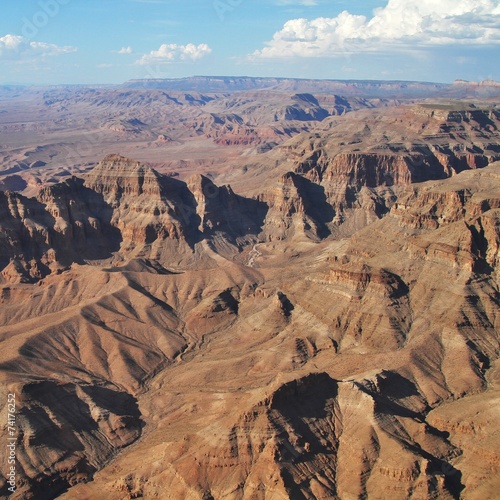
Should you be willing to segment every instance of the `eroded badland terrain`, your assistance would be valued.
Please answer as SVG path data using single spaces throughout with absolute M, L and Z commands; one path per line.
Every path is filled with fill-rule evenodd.
M 131 82 L 115 87 L 0 88 L 0 392 L 3 403 L 15 393 L 16 490 L 10 498 L 119 499 L 129 498 L 190 499 L 458 499 L 493 499 L 500 490 L 500 97 L 499 84 L 436 84 L 197 78 L 183 80 Z M 2 499 L 10 493 L 6 466 L 10 449 L 0 446 Z M 8 407 L 2 403 L 1 443 L 8 443 Z

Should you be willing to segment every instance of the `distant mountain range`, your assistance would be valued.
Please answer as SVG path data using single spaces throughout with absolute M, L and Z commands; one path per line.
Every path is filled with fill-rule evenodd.
M 180 78 L 167 78 L 133 79 L 117 85 L 91 84 L 80 85 L 76 84 L 46 85 L 17 84 L 13 83 L 0 84 L 0 91 L 11 91 L 21 87 L 28 88 L 106 88 L 177 91 L 213 93 L 223 93 L 266 90 L 280 92 L 302 92 L 332 94 L 370 98 L 400 98 L 407 99 L 440 98 L 457 99 L 498 97 L 500 93 L 500 83 L 492 80 L 477 82 L 462 80 L 456 80 L 452 83 L 422 82 L 418 81 L 388 80 L 347 80 L 325 79 L 310 79 L 270 77 L 224 76 L 193 76 Z
M 451 98 L 484 97 L 497 96 L 500 91 L 500 83 L 490 80 L 482 82 L 470 82 L 462 80 L 458 80 L 451 84 L 443 83 L 408 81 L 354 80 L 328 80 L 234 76 L 192 76 L 194 77 L 163 79 L 144 79 L 127 81 L 122 86 L 126 88 L 137 89 L 153 89 L 206 92 L 229 92 L 255 90 L 269 90 L 303 92 L 337 93 L 345 95 L 354 95 L 366 97 L 444 97 Z

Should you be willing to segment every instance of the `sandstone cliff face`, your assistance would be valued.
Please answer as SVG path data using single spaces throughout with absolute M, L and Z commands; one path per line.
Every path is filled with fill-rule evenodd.
M 328 204 L 322 187 L 293 172 L 288 172 L 279 179 L 275 186 L 258 198 L 270 206 L 265 220 L 264 233 L 268 239 L 282 239 L 296 235 L 304 235 L 309 238 L 318 240 L 326 236 L 328 232 L 326 223 L 332 221 L 334 213 L 332 207 Z
M 3 214 L 2 235 L 2 266 L 4 278 L 10 282 L 35 280 L 72 263 L 110 259 L 119 251 L 129 256 L 162 258 L 176 250 L 180 257 L 192 255 L 194 245 L 204 239 L 212 239 L 218 234 L 223 234 L 225 239 L 236 244 L 239 238 L 247 241 L 260 233 L 267 207 L 261 202 L 236 195 L 229 186 L 217 186 L 205 176 L 194 176 L 186 183 L 158 173 L 150 167 L 117 155 L 109 155 L 82 180 L 76 178 L 42 189 L 36 199 L 29 199 L 14 193 L 0 193 Z
M 10 261 L 4 272 L 4 277 L 11 281 L 28 281 L 41 278 L 48 273 L 73 262 L 82 262 L 86 259 L 104 259 L 110 256 L 111 252 L 118 249 L 120 237 L 116 230 L 110 225 L 111 209 L 97 193 L 84 187 L 82 180 L 72 179 L 63 183 L 41 190 L 37 199 L 28 199 L 14 193 L 2 193 L 3 211 L 2 237 L 3 241 L 2 257 L 4 261 L 4 267 Z
M 4 269 L 11 259 L 10 269 L 6 272 L 14 279 L 29 279 L 29 271 L 23 276 L 26 271 L 18 260 L 13 260 L 15 257 L 22 258 L 23 254 L 23 246 L 27 254 L 27 261 L 31 262 L 34 256 L 30 255 L 34 247 L 36 255 L 36 246 L 47 244 L 48 236 L 48 230 L 43 226 L 34 224 L 31 219 L 26 220 L 26 216 L 30 214 L 43 213 L 43 209 L 34 202 L 14 193 L 0 193 L 2 229 L 1 234 L 1 247 L 2 262 Z
M 233 241 L 240 237 L 255 235 L 259 233 L 266 213 L 266 206 L 258 201 L 236 195 L 229 186 L 218 187 L 207 177 L 200 175 L 194 175 L 187 181 L 187 185 L 195 200 L 195 209 L 200 221 L 199 230 L 203 233 L 208 235 L 218 231 L 224 233 L 226 238 Z
M 395 199 L 395 191 L 410 184 L 447 178 L 465 170 L 483 168 L 499 157 L 491 141 L 497 137 L 500 124 L 498 113 L 494 110 L 477 109 L 453 111 L 439 108 L 435 109 L 428 105 L 399 110 L 391 120 L 368 111 L 359 112 L 359 123 L 351 113 L 347 122 L 338 117 L 326 120 L 321 133 L 301 134 L 279 148 L 280 153 L 273 153 L 278 171 L 287 169 L 298 175 L 293 183 L 316 185 L 316 198 L 329 213 L 327 220 L 316 218 L 303 207 L 309 204 L 298 191 L 290 197 L 284 179 L 292 174 L 282 174 L 277 184 L 260 197 L 270 205 L 270 214 L 288 212 L 287 199 L 294 199 L 294 212 L 300 213 L 303 220 L 299 225 L 313 228 L 323 225 L 323 234 L 349 234 L 382 216 L 390 210 Z M 292 224 L 285 221 L 285 230 L 276 223 L 274 230 L 281 234 Z M 342 229 L 338 227 L 348 219 L 352 222 Z M 314 239 L 318 234 L 318 229 L 308 232 Z M 270 220 L 278 220 L 274 215 Z
M 178 207 L 184 206 L 184 200 L 189 194 L 184 184 L 166 176 L 162 176 L 151 168 L 117 155 L 109 155 L 85 178 L 86 185 L 91 189 L 102 195 L 113 210 L 112 222 L 114 226 L 118 228 L 123 239 L 123 246 L 131 250 L 145 244 L 150 244 L 159 239 L 187 240 L 190 222 L 189 216 L 179 212 Z

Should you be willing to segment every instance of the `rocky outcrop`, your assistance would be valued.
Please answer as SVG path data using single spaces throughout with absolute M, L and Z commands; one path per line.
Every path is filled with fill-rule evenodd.
M 274 187 L 258 198 L 270 207 L 266 217 L 264 230 L 266 235 L 269 239 L 282 239 L 296 235 L 305 235 L 313 239 L 320 239 L 328 235 L 327 222 L 331 221 L 334 215 L 332 207 L 327 203 L 324 191 L 320 186 L 293 172 L 288 172 L 280 178 Z
M 486 212 L 500 208 L 500 197 L 494 191 L 489 189 L 488 182 L 496 182 L 496 176 L 493 172 L 489 175 L 481 176 L 482 175 L 467 174 L 472 183 L 477 179 L 481 179 L 482 192 L 473 192 L 471 188 L 441 189 L 441 185 L 424 185 L 420 187 L 414 187 L 408 190 L 409 192 L 399 197 L 391 211 L 395 216 L 400 216 L 404 224 L 407 216 L 411 218 L 407 223 L 418 227 L 437 228 L 444 224 L 452 223 L 464 218 L 472 218 L 480 216 Z
M 36 199 L 29 199 L 15 193 L 0 193 L 0 208 L 3 212 L 3 222 L 0 230 L 4 276 L 9 282 L 36 280 L 59 268 L 64 268 L 75 262 L 107 260 L 118 250 L 127 255 L 139 256 L 143 252 L 159 255 L 171 244 L 176 246 L 179 253 L 190 253 L 197 242 L 222 234 L 226 240 L 238 245 L 238 239 L 247 240 L 260 233 L 267 208 L 264 203 L 236 195 L 229 186 L 218 187 L 205 176 L 193 176 L 187 184 L 171 177 L 160 174 L 150 167 L 117 155 L 109 155 L 82 180 L 75 178 L 42 189 Z
M 329 113 L 326 109 L 322 108 L 317 98 L 310 94 L 305 93 L 303 94 L 296 94 L 291 97 L 291 99 L 294 103 L 293 105 L 287 106 L 282 110 L 276 112 L 274 119 L 277 121 L 285 120 L 308 121 L 321 121 L 329 115 Z
M 353 298 L 359 297 L 366 293 L 369 288 L 373 288 L 382 296 L 389 298 L 398 298 L 408 293 L 408 287 L 399 277 L 383 269 L 376 271 L 365 265 L 360 266 L 350 264 L 348 259 L 344 259 L 343 265 L 339 266 L 334 264 L 331 268 L 327 280 L 330 283 L 336 283 L 349 289 L 354 293 Z M 339 258 L 335 257 L 333 262 L 338 262 Z
M 167 238 L 186 241 L 190 236 L 189 227 L 191 223 L 190 214 L 183 207 L 192 205 L 192 197 L 184 184 L 170 177 L 160 175 L 153 169 L 138 162 L 116 155 L 110 155 L 103 160 L 85 179 L 86 186 L 102 195 L 109 205 L 113 208 L 112 223 L 119 230 L 123 240 L 123 246 L 129 249 L 163 239 Z
M 162 192 L 160 181 L 160 175 L 151 168 L 133 160 L 117 155 L 109 155 L 85 177 L 86 186 L 104 196 L 108 202 L 118 204 L 122 197 L 127 195 L 134 196 L 147 195 L 157 200 L 160 199 Z
M 200 221 L 199 230 L 205 234 L 212 234 L 217 231 L 222 232 L 231 240 L 260 233 L 260 229 L 267 210 L 266 206 L 261 202 L 236 195 L 229 186 L 218 187 L 209 179 L 202 175 L 194 175 L 187 180 L 187 185 L 195 200 L 195 209 Z
M 14 193 L 4 193 L 0 194 L 3 199 L 3 221 L 1 233 L 3 246 L 2 255 L 4 266 L 11 261 L 4 275 L 9 281 L 37 279 L 58 268 L 67 266 L 73 262 L 82 262 L 86 259 L 104 259 L 110 257 L 111 253 L 119 248 L 120 234 L 111 226 L 111 209 L 99 194 L 84 187 L 82 180 L 74 178 L 63 183 L 42 189 L 37 199 L 28 199 Z
M 24 471 L 25 489 L 37 496 L 45 496 L 49 490 L 54 494 L 60 493 L 80 482 L 89 480 L 100 466 L 108 460 L 120 449 L 132 443 L 140 436 L 143 425 L 135 398 L 112 388 L 98 387 L 92 385 L 58 384 L 48 381 L 25 384 L 19 394 L 24 404 L 17 417 L 17 424 L 22 431 L 22 439 L 17 445 L 17 456 L 19 472 Z

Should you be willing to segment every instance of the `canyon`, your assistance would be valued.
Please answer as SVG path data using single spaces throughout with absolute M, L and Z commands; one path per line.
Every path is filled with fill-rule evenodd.
M 207 499 L 492 498 L 500 487 L 500 131 L 498 87 L 494 82 L 442 84 L 316 81 L 196 77 L 188 80 L 134 81 L 115 87 L 0 88 L 0 371 L 2 399 L 17 394 L 17 491 L 9 498 L 66 499 L 180 498 Z M 0 495 L 7 497 L 8 477 L 0 470 Z M 0 463 L 7 463 L 8 448 L 0 447 Z M 7 426 L 0 428 L 6 443 Z

